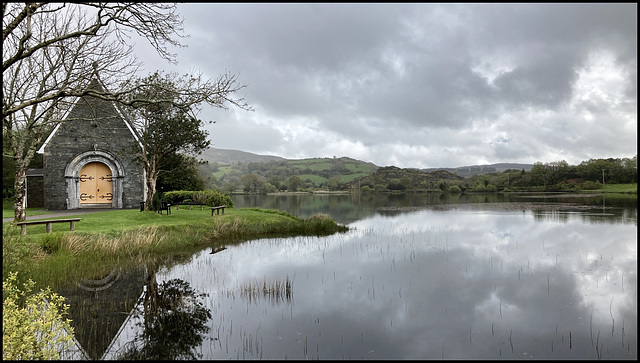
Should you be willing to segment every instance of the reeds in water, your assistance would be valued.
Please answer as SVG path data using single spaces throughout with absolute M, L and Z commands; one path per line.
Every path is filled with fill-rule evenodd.
M 292 298 L 292 282 L 287 275 L 286 280 L 279 280 L 275 279 L 268 282 L 266 277 L 261 284 L 256 280 L 247 282 L 240 286 L 239 290 L 240 290 L 239 294 L 240 298 L 248 300 L 249 303 L 259 301 L 261 298 L 273 304 L 286 302 L 290 302 Z M 228 291 L 228 295 L 234 295 L 232 291 Z

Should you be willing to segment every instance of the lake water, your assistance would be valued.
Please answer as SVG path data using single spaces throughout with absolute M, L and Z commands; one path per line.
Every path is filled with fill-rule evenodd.
M 324 237 L 302 237 L 253 240 L 218 251 L 206 249 L 185 260 L 147 266 L 137 271 L 116 271 L 100 281 L 85 282 L 73 292 L 66 293 L 83 301 L 72 303 L 72 309 L 90 312 L 74 318 L 78 340 L 87 358 L 246 359 L 637 359 L 637 199 L 547 195 L 521 196 L 508 195 L 442 196 L 435 194 L 336 195 L 234 196 L 236 207 L 257 207 L 283 210 L 303 218 L 322 212 L 350 227 L 350 232 Z

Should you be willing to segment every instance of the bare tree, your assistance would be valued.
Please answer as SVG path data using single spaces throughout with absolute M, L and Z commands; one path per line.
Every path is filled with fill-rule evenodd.
M 175 63 L 175 54 L 168 52 L 167 45 L 181 47 L 182 45 L 172 37 L 181 37 L 182 21 L 175 12 L 176 8 L 175 4 L 156 3 L 75 3 L 71 4 L 59 3 L 3 3 L 3 79 L 8 70 L 24 60 L 32 57 L 41 58 L 40 52 L 49 48 L 64 48 L 70 40 L 87 38 L 98 39 L 103 42 L 111 40 L 122 45 L 126 44 L 131 32 L 147 39 L 163 58 Z M 3 103 L 3 117 L 35 103 L 48 102 L 54 98 L 85 95 L 83 88 L 68 87 L 52 89 L 46 95 L 24 99 L 19 103 L 8 105 Z M 111 68 L 98 63 L 104 82 L 123 68 Z M 80 68 L 83 64 L 73 64 L 71 67 Z
M 148 40 L 164 58 L 173 61 L 173 55 L 167 51 L 167 45 L 181 46 L 174 38 L 182 29 L 182 22 L 176 17 L 174 4 L 152 3 L 73 3 L 6 3 L 2 4 L 3 18 L 3 154 L 13 158 L 16 165 L 14 212 L 14 221 L 23 221 L 26 217 L 25 181 L 27 168 L 43 139 L 56 123 L 61 121 L 73 98 L 89 95 L 117 101 L 122 98 L 120 94 L 86 89 L 92 73 L 97 72 L 108 89 L 118 89 L 117 84 L 135 73 L 139 64 L 132 54 L 132 46 L 125 42 L 132 32 Z

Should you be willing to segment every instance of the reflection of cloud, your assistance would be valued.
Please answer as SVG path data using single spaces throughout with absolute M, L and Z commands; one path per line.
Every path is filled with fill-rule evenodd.
M 233 346 L 230 354 L 224 349 L 213 349 L 206 358 L 230 358 L 295 359 L 299 358 L 346 359 L 470 359 L 521 358 L 556 359 L 597 358 L 592 341 L 598 339 L 603 359 L 627 358 L 627 346 L 637 333 L 636 225 L 586 224 L 578 214 L 562 221 L 536 219 L 528 213 L 460 211 L 438 212 L 424 210 L 392 218 L 377 216 L 355 222 L 353 230 L 344 235 L 259 240 L 236 246 L 212 256 L 206 251 L 195 257 L 191 267 L 167 272 L 165 279 L 188 274 L 193 286 L 216 297 L 210 300 L 214 314 L 212 325 L 221 331 L 221 345 Z M 258 302 L 249 304 L 224 296 L 220 292 L 248 280 L 283 279 L 288 277 L 293 281 L 293 302 L 285 306 L 272 306 Z M 238 345 L 240 332 L 250 333 L 255 347 L 251 353 Z M 625 338 L 621 330 L 624 319 Z M 624 272 L 624 292 L 621 285 Z

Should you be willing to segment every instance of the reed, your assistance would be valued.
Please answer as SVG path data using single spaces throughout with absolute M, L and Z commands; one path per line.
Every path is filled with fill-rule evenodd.
M 284 281 L 276 279 L 269 281 L 265 278 L 261 284 L 256 280 L 247 282 L 239 287 L 239 295 L 242 299 L 246 299 L 250 303 L 255 302 L 261 299 L 264 299 L 272 303 L 290 302 L 292 298 L 292 282 L 287 275 Z M 228 291 L 227 295 L 235 296 L 232 291 Z

